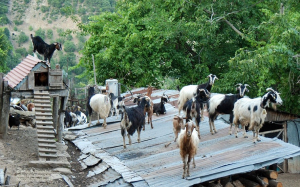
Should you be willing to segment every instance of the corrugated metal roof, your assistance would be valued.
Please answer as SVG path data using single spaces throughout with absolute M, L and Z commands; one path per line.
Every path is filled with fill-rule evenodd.
M 186 179 L 182 179 L 183 166 L 177 145 L 174 141 L 173 125 L 172 122 L 174 115 L 178 114 L 178 109 L 167 103 L 167 114 L 158 116 L 153 115 L 153 123 L 154 129 L 150 129 L 150 125 L 146 124 L 146 130 L 141 132 L 141 143 L 137 143 L 137 132 L 131 137 L 132 145 L 128 145 L 128 138 L 126 138 L 127 149 L 123 149 L 123 141 L 120 130 L 120 122 L 113 123 L 114 117 L 110 117 L 111 122 L 106 129 L 98 126 L 91 128 L 75 132 L 80 137 L 73 141 L 76 146 L 86 154 L 92 154 L 99 157 L 121 175 L 126 182 L 135 186 L 189 186 L 214 179 L 235 174 L 254 170 L 276 163 L 281 163 L 285 159 L 300 155 L 300 148 L 275 138 L 273 139 L 261 137 L 262 141 L 255 144 L 252 141 L 252 132 L 248 132 L 249 138 L 243 138 L 240 131 L 238 139 L 233 135 L 229 136 L 229 124 L 225 123 L 220 117 L 215 121 L 215 125 L 218 131 L 214 136 L 210 134 L 209 126 L 207 116 L 200 124 L 200 128 L 201 138 L 196 157 L 195 155 L 196 168 L 191 167 L 190 172 L 191 176 Z M 163 90 L 153 91 L 152 95 L 162 95 Z M 178 94 L 178 90 L 174 90 L 174 95 Z M 89 146 L 80 143 L 85 141 Z M 94 147 L 87 151 L 86 147 Z M 167 147 L 164 146 L 170 143 Z
M 23 59 L 19 65 L 18 65 L 7 74 L 3 79 L 6 81 L 8 81 L 8 85 L 12 88 L 15 88 L 30 72 L 39 62 L 43 62 L 43 61 L 30 55 L 29 55 L 24 59 Z M 49 65 L 45 62 L 45 64 Z

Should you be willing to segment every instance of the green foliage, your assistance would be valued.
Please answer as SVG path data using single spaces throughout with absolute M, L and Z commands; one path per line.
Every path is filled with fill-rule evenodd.
M 18 19 L 13 21 L 15 25 L 19 25 L 23 24 L 23 20 Z
M 66 38 L 69 42 L 70 41 L 74 38 L 73 37 L 71 34 L 67 34 L 69 35 L 66 35 Z
M 0 28 L 0 72 L 2 72 L 7 73 L 5 72 L 9 69 L 7 69 L 7 59 L 8 53 L 12 46 L 9 43 L 9 41 L 7 37 L 4 33 L 4 28 Z
M 43 13 L 48 12 L 49 12 L 50 8 L 49 6 L 41 6 L 41 10 Z
M 16 50 L 15 48 L 15 53 L 16 53 L 20 54 L 24 59 L 28 54 L 28 53 L 26 49 L 27 48 L 17 48 Z
M 77 49 L 76 48 L 75 44 L 71 41 L 66 41 L 64 44 L 64 51 L 67 52 L 73 52 Z
M 33 31 L 33 27 L 31 26 L 29 26 L 29 31 Z
M 18 37 L 17 44 L 18 42 L 19 46 L 23 43 L 27 42 L 29 39 L 29 37 L 23 32 L 22 31 Z
M 53 30 L 51 29 L 47 29 L 47 38 L 52 39 L 53 37 Z
M 39 29 L 35 31 L 35 36 L 39 36 L 44 40 L 46 36 L 45 34 L 45 30 L 44 30 L 41 28 L 39 28 Z

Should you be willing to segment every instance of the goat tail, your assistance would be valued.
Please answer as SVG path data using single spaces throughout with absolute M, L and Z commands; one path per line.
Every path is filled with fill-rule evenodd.
M 32 36 L 34 35 L 30 34 L 31 39 L 34 37 Z

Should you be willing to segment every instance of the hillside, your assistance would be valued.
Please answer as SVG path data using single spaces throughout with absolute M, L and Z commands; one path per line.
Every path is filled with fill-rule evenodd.
M 3 25 L 5 27 L 9 30 L 11 43 L 13 45 L 15 57 L 11 57 L 9 68 L 13 68 L 17 64 L 30 53 L 32 56 L 32 44 L 30 38 L 30 34 L 41 36 L 46 43 L 50 44 L 54 42 L 58 42 L 62 44 L 62 51 L 56 51 L 51 60 L 51 65 L 58 63 L 67 70 L 69 66 L 78 63 L 80 57 L 78 52 L 83 48 L 84 44 L 88 37 L 80 36 L 76 33 L 69 34 L 65 34 L 66 30 L 78 31 L 77 27 L 70 17 L 71 13 L 84 23 L 88 23 L 88 17 L 95 15 L 99 15 L 101 12 L 108 11 L 113 11 L 114 9 L 115 0 L 104 0 L 102 1 L 94 0 L 20 0 L 5 0 L 4 2 L 0 2 L 0 8 L 4 9 L 7 7 L 8 11 L 6 15 L 7 19 L 7 24 Z M 40 56 L 41 60 L 44 57 Z

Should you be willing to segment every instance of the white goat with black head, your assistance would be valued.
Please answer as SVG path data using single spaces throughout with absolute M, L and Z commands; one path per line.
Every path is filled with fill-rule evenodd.
M 237 130 L 239 122 L 243 127 L 244 130 L 243 135 L 246 139 L 247 137 L 245 129 L 245 128 L 249 123 L 250 125 L 248 129 L 253 131 L 253 142 L 256 143 L 256 141 L 260 141 L 260 138 L 258 137 L 259 131 L 263 125 L 264 122 L 267 115 L 266 106 L 267 108 L 271 102 L 273 109 L 277 105 L 282 105 L 282 100 L 279 93 L 271 88 L 266 89 L 267 93 L 262 97 L 258 97 L 253 99 L 247 98 L 243 98 L 238 100 L 234 105 L 233 113 L 234 115 L 233 123 L 235 124 L 235 134 L 237 138 Z
M 229 117 L 230 125 L 230 134 L 231 134 L 233 122 L 233 113 L 234 103 L 239 99 L 244 97 L 245 93 L 250 91 L 247 88 L 248 84 L 242 84 L 240 83 L 235 86 L 239 86 L 237 88 L 238 94 L 218 94 L 211 97 L 208 104 L 209 112 L 209 120 L 210 130 L 211 134 L 217 133 L 217 131 L 214 124 L 214 121 L 219 114 L 230 114 L 230 119 Z
M 199 140 L 200 138 L 200 125 L 199 127 L 201 116 L 200 118 L 201 113 L 201 109 L 200 104 L 201 104 L 203 100 L 205 100 L 210 97 L 210 92 L 206 89 L 201 88 L 200 90 L 199 88 L 199 93 L 197 94 L 191 99 L 187 101 L 186 102 L 183 107 L 186 117 L 186 123 L 194 118 L 196 123 L 198 134 Z
M 142 129 L 145 125 L 145 114 L 144 112 L 145 108 L 149 106 L 150 104 L 150 98 L 146 96 L 142 98 L 141 97 L 140 103 L 139 105 L 134 107 L 128 108 L 124 106 L 124 112 L 122 113 L 122 117 L 120 125 L 121 129 L 121 134 L 123 138 L 123 144 L 124 150 L 126 147 L 125 139 L 126 131 L 129 141 L 129 145 L 131 145 L 131 140 L 130 136 L 132 136 L 136 130 L 138 133 L 138 138 L 137 140 L 139 144 L 140 142 L 140 133 Z
M 204 88 L 208 90 L 210 92 L 215 80 L 218 79 L 216 75 L 211 74 L 207 76 L 209 79 L 210 80 L 206 83 L 198 85 L 192 85 L 184 86 L 180 91 L 178 100 L 178 104 L 179 116 L 181 111 L 182 110 L 184 105 L 186 101 L 191 99 L 194 95 L 195 93 L 197 94 L 199 93 L 199 89 Z M 203 120 L 203 101 L 200 105 L 201 109 L 201 120 Z
M 39 36 L 35 36 L 34 38 L 32 34 L 30 34 L 34 49 L 33 48 L 34 55 L 36 51 L 40 54 L 44 56 L 44 60 L 49 62 L 50 64 L 50 61 L 55 50 L 62 50 L 61 44 L 57 42 L 54 43 L 49 45 L 50 44 L 45 43 L 41 37 Z

